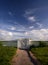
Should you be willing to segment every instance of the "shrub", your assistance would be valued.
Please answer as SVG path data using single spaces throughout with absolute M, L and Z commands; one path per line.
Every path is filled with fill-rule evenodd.
M 0 46 L 2 46 L 2 41 L 0 41 Z
M 46 43 L 42 41 L 39 41 L 39 47 L 45 47 L 46 45 Z

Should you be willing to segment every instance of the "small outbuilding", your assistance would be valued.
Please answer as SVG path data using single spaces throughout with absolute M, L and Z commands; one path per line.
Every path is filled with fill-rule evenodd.
M 17 47 L 23 49 L 28 49 L 30 47 L 31 43 L 32 40 L 28 39 L 18 39 Z

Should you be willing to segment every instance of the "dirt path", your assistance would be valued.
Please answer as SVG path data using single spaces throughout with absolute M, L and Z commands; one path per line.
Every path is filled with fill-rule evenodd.
M 11 65 L 41 65 L 33 55 L 32 53 L 27 51 L 28 50 L 22 50 L 18 49 L 16 53 L 16 55 L 14 55 L 13 59 L 11 61 Z

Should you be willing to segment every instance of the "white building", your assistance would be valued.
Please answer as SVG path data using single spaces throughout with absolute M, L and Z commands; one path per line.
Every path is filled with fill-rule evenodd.
M 23 49 L 27 49 L 32 45 L 38 46 L 39 44 L 39 42 L 35 42 L 31 40 L 33 39 L 18 39 L 17 46 L 19 48 Z

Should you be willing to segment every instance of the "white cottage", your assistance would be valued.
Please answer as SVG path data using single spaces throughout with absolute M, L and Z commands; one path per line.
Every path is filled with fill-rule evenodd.
M 17 45 L 18 48 L 24 49 L 28 49 L 30 47 L 31 43 L 32 40 L 28 39 L 19 39 Z

